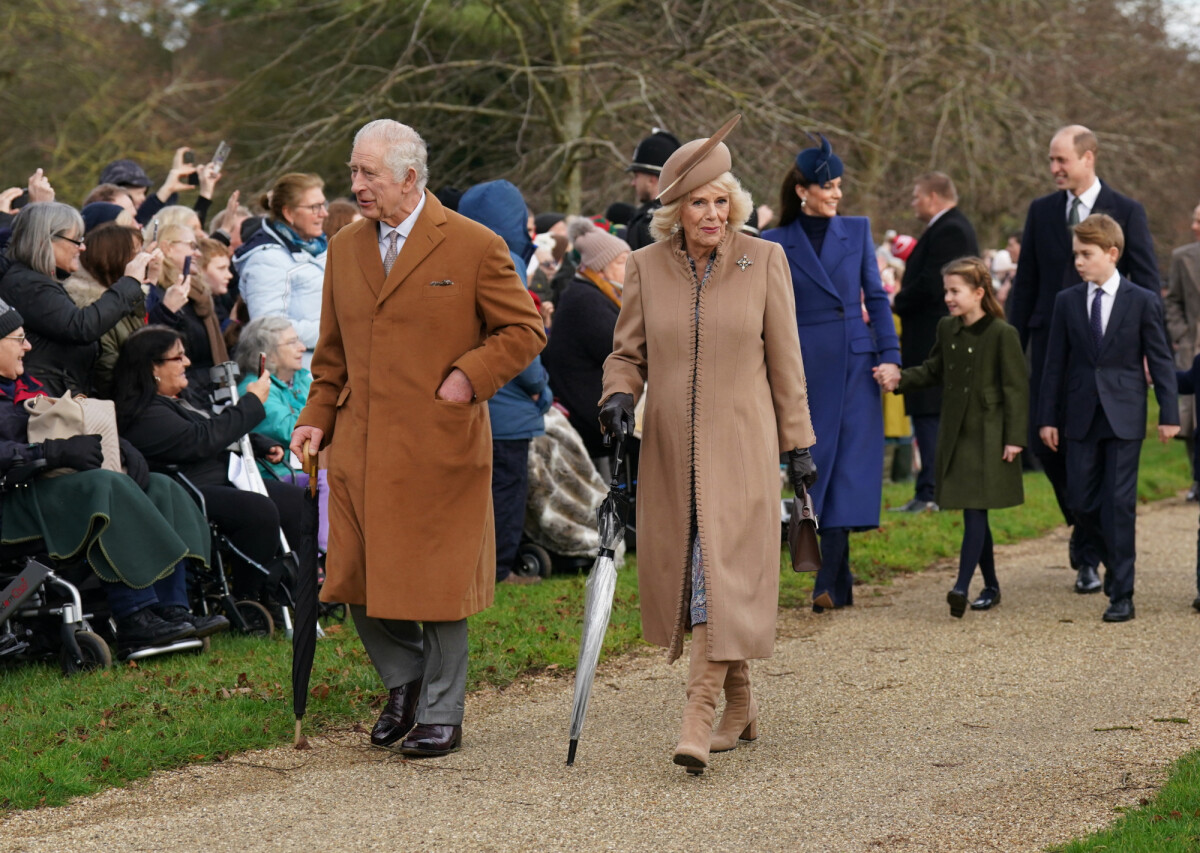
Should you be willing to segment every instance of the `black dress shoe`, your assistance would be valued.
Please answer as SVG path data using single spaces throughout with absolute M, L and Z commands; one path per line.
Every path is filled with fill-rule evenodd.
M 985 587 L 975 601 L 970 604 L 971 610 L 987 610 L 1001 602 L 1001 593 L 998 587 Z
M 447 755 L 458 750 L 461 746 L 462 730 L 461 725 L 419 724 L 409 733 L 400 746 L 400 752 L 405 755 L 420 757 L 434 757 Z
M 161 618 L 148 606 L 131 614 L 116 619 L 116 633 L 121 645 L 126 648 L 142 648 L 152 646 L 166 645 L 195 635 L 195 626 L 189 622 L 167 622 Z
M 390 690 L 388 699 L 378 720 L 372 730 L 370 739 L 374 746 L 389 747 L 409 732 L 415 724 L 415 715 L 421 687 L 422 679 L 418 678 L 412 682 Z
M 950 615 L 955 618 L 962 618 L 967 607 L 967 593 L 953 588 L 947 595 L 947 601 L 950 607 Z
M 1091 566 L 1085 565 L 1079 569 L 1075 585 L 1076 592 L 1082 594 L 1088 594 L 1101 591 L 1103 584 L 1095 568 Z
M 194 627 L 194 636 L 200 638 L 206 637 L 229 629 L 230 625 L 229 620 L 224 616 L 219 614 L 203 615 L 191 613 L 187 608 L 180 605 L 169 605 L 157 604 L 150 607 L 164 621 L 175 624 L 180 623 L 191 623 Z
M 1070 569 L 1078 572 L 1083 565 L 1080 553 L 1080 536 L 1078 532 L 1078 526 L 1074 526 L 1069 541 L 1068 552 Z
M 1104 613 L 1102 618 L 1104 622 L 1123 622 L 1128 621 L 1134 618 L 1135 614 L 1134 606 L 1131 598 L 1123 598 L 1111 603 Z

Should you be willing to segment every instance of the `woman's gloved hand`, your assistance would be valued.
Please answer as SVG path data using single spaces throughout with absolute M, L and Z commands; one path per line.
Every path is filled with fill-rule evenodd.
M 633 434 L 635 420 L 634 411 L 634 400 L 631 394 L 618 392 L 611 395 L 601 406 L 598 419 L 602 429 L 606 436 L 617 435 L 622 441 Z
M 121 462 L 128 476 L 134 480 L 144 492 L 148 487 L 150 482 L 148 464 L 139 450 L 126 439 L 120 437 L 119 441 Z
M 788 464 L 789 478 L 794 491 L 798 494 L 804 489 L 810 488 L 817 480 L 818 473 L 808 448 L 798 449 L 788 451 Z
M 67 467 L 81 471 L 99 469 L 103 463 L 103 454 L 100 435 L 82 435 L 64 439 L 50 439 L 43 442 L 44 457 L 48 468 L 58 468 Z

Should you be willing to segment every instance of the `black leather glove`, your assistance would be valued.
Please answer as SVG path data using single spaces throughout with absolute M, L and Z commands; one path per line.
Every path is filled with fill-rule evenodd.
M 602 429 L 606 436 L 617 435 L 623 440 L 629 437 L 633 432 L 635 420 L 634 411 L 634 400 L 631 394 L 618 392 L 610 396 L 601 407 L 598 419 Z
M 103 454 L 100 435 L 85 435 L 62 439 L 51 439 L 43 442 L 44 457 L 49 468 L 60 468 L 67 467 L 82 471 L 97 469 L 103 464 Z
M 127 475 L 131 477 L 144 492 L 149 487 L 149 468 L 144 456 L 126 438 L 119 439 L 121 461 Z
M 788 452 L 788 463 L 789 479 L 795 492 L 799 494 L 803 488 L 808 489 L 816 482 L 818 474 L 815 464 L 807 447 L 803 449 L 793 449 Z

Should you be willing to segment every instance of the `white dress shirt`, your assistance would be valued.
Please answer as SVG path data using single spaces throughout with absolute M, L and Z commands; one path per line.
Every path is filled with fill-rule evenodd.
M 1089 325 L 1094 299 L 1101 298 L 1101 323 L 1102 333 L 1106 331 L 1120 281 L 1119 272 L 1115 272 L 1107 281 L 1100 285 L 1089 283 L 1088 314 Z
M 1067 195 L 1065 220 L 1069 221 L 1071 208 L 1073 201 L 1076 197 L 1080 200 L 1079 213 L 1079 221 L 1081 222 L 1091 214 L 1101 190 L 1101 181 L 1097 178 L 1089 188 L 1077 196 L 1068 191 Z
M 926 225 L 926 230 L 927 230 L 946 213 L 953 208 L 954 204 L 949 207 L 945 208 L 932 216 Z
M 398 256 L 417 219 L 425 205 L 425 196 L 423 192 L 420 201 L 412 213 L 397 226 L 391 226 L 384 222 L 379 221 L 379 248 L 381 260 L 386 257 L 389 240 L 389 236 L 393 231 L 397 233 L 396 250 Z

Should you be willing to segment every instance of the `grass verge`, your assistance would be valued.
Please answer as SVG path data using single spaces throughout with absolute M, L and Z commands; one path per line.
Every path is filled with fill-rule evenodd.
M 166 658 L 65 679 L 56 667 L 28 666 L 0 671 L 0 723 L 7 736 L 0 750 L 0 810 L 63 804 L 71 798 L 127 783 L 156 771 L 192 763 L 219 762 L 240 751 L 289 743 L 293 725 L 290 709 L 290 644 L 281 639 L 269 641 L 218 635 L 208 655 Z M 471 619 L 469 689 L 506 685 L 525 671 L 569 671 L 574 666 L 583 605 L 585 577 L 560 576 L 537 586 L 497 588 L 496 605 Z M 334 626 L 328 639 L 318 643 L 305 731 L 309 733 L 372 720 L 382 699 L 380 686 L 351 625 Z M 914 516 L 884 512 L 881 529 L 851 537 L 854 573 L 872 583 L 885 583 L 897 573 L 915 571 L 957 553 L 961 532 L 961 514 L 952 512 Z M 1039 536 L 1061 523 L 1052 493 L 1042 474 L 1026 475 L 1026 506 L 993 514 L 993 532 L 999 544 Z M 1139 491 L 1142 501 L 1167 497 L 1187 485 L 1188 474 L 1181 444 L 1145 443 Z M 620 574 L 603 656 L 620 655 L 640 642 L 636 573 L 631 562 Z M 1197 760 L 1191 759 L 1189 777 L 1175 777 L 1160 798 L 1176 785 L 1183 791 L 1167 810 L 1190 814 L 1200 807 Z M 786 570 L 781 574 L 781 607 L 806 606 L 813 578 Z M 897 484 L 885 487 L 884 505 L 900 505 L 911 495 L 911 485 Z

